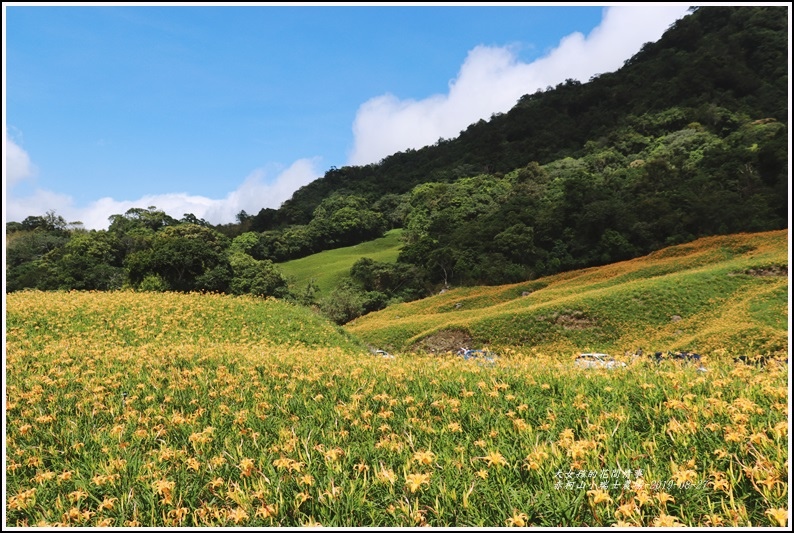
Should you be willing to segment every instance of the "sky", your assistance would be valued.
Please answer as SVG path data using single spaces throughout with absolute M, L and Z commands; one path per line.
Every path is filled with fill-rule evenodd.
M 107 229 L 110 215 L 125 213 L 129 208 L 154 206 L 178 219 L 189 213 L 217 225 L 233 222 L 242 210 L 253 216 L 265 207 L 278 208 L 295 190 L 322 176 L 332 167 L 377 163 L 388 155 L 455 137 L 473 123 L 510 110 L 521 96 L 574 78 L 585 83 L 595 75 L 615 71 L 647 42 L 657 41 L 676 20 L 688 15 L 688 3 L 556 4 L 515 3 L 489 4 L 274 4 L 37 4 L 8 2 L 3 4 L 3 223 L 54 212 L 70 222 L 81 222 L 86 229 Z

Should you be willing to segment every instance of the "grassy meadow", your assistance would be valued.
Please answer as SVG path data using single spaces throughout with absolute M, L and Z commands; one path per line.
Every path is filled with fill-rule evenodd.
M 712 355 L 788 355 L 788 232 L 784 231 L 712 237 L 672 247 L 633 260 L 561 274 L 513 285 L 454 288 L 432 298 L 401 304 L 359 318 L 346 325 L 348 330 L 369 343 L 390 350 L 421 349 L 436 336 L 451 331 L 468 338 L 474 346 L 528 346 L 540 352 L 572 355 L 580 351 L 602 351 L 621 354 L 641 348 L 646 352 L 682 350 Z
M 776 343 L 785 341 L 786 277 L 759 274 L 787 262 L 779 250 L 786 233 L 703 241 L 662 251 L 649 258 L 507 287 L 456 289 L 428 300 L 390 308 L 341 329 L 302 307 L 270 299 L 199 294 L 112 292 L 15 292 L 6 296 L 6 524 L 12 526 L 479 526 L 785 526 L 789 518 L 788 366 L 774 361 L 763 367 L 735 364 L 726 354 L 765 348 L 779 354 Z M 500 342 L 499 357 L 490 365 L 445 354 L 399 352 L 391 359 L 370 355 L 363 341 L 408 346 L 446 321 L 473 334 L 499 327 L 489 340 Z M 684 362 L 628 358 L 626 368 L 582 370 L 571 365 L 570 348 L 644 345 L 645 349 L 691 347 L 697 340 L 707 372 Z M 569 339 L 531 324 L 559 312 L 552 325 L 574 335 Z M 509 344 L 524 326 L 546 345 Z M 416 327 L 397 322 L 410 312 Z M 591 323 L 602 331 L 585 335 Z M 621 320 L 629 333 L 617 332 Z
M 291 288 L 298 290 L 305 288 L 309 282 L 313 280 L 320 290 L 320 295 L 327 294 L 349 274 L 350 269 L 357 260 L 363 257 L 367 257 L 380 262 L 395 262 L 402 244 L 400 240 L 403 229 L 394 229 L 389 231 L 381 238 L 351 246 L 326 251 L 278 264 L 278 266 L 290 281 Z

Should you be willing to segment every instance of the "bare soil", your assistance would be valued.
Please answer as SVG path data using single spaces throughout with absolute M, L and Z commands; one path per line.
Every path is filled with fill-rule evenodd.
M 745 274 L 753 276 L 788 276 L 788 270 L 787 265 L 773 265 L 768 267 L 751 269 L 744 271 Z
M 412 346 L 412 351 L 423 351 L 433 353 L 455 352 L 462 347 L 466 347 L 470 348 L 473 340 L 466 330 L 444 330 L 431 335 L 419 341 Z

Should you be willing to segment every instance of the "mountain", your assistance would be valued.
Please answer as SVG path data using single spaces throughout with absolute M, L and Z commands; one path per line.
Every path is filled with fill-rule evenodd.
M 279 224 L 307 224 L 321 200 L 335 193 L 360 194 L 374 201 L 386 195 L 406 193 L 418 184 L 431 181 L 449 181 L 482 173 L 505 173 L 534 162 L 544 164 L 567 157 L 581 157 L 588 141 L 612 143 L 641 116 L 676 110 L 665 123 L 652 125 L 645 134 L 676 129 L 695 121 L 718 130 L 732 129 L 735 114 L 757 119 L 771 118 L 783 123 L 788 121 L 788 6 L 705 6 L 680 19 L 655 43 L 648 43 L 618 71 L 594 77 L 585 83 L 569 80 L 545 91 L 524 95 L 509 112 L 471 125 L 457 137 L 417 150 L 410 149 L 385 158 L 378 164 L 332 168 L 321 178 L 301 188 L 277 210 L 262 210 L 260 231 Z

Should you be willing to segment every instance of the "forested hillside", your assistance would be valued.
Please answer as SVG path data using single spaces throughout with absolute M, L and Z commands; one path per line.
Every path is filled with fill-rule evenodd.
M 594 77 L 586 83 L 573 80 L 522 97 L 510 112 L 473 124 L 454 139 L 441 140 L 434 146 L 397 153 L 374 165 L 330 169 L 323 178 L 300 189 L 278 210 L 265 210 L 253 218 L 253 229 L 264 230 L 279 224 L 307 223 L 322 199 L 339 192 L 361 194 L 373 200 L 410 191 L 417 184 L 432 181 L 446 182 L 483 173 L 506 173 L 534 162 L 545 164 L 568 157 L 581 157 L 587 153 L 588 142 L 611 146 L 624 153 L 636 153 L 648 136 L 661 136 L 697 121 L 720 137 L 737 128 L 742 120 L 772 118 L 785 124 L 788 116 L 788 23 L 786 7 L 710 6 L 698 9 L 672 26 L 657 43 L 648 43 L 618 71 Z
M 647 44 L 617 72 L 596 76 L 585 83 L 573 80 L 522 97 L 509 112 L 472 124 L 455 139 L 440 140 L 434 146 L 397 153 L 376 164 L 329 169 L 324 177 L 300 189 L 278 209 L 263 209 L 255 215 L 239 212 L 237 223 L 215 226 L 188 213 L 176 220 L 153 206 L 112 216 L 109 230 L 84 231 L 51 212 L 6 225 L 6 291 L 25 289 L 112 289 L 127 287 L 143 290 L 207 291 L 291 298 L 308 304 L 315 301 L 310 287 L 291 287 L 277 263 L 375 239 L 394 228 L 403 228 L 403 245 L 396 265 L 367 261 L 355 264 L 347 295 L 365 300 L 361 308 L 368 312 L 400 299 L 414 299 L 448 285 L 497 284 L 523 281 L 568 270 L 625 260 L 704 236 L 788 228 L 788 15 L 786 6 L 700 7 L 673 25 L 658 42 Z

